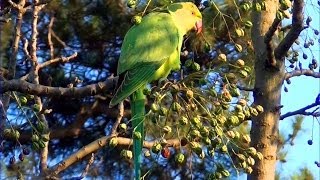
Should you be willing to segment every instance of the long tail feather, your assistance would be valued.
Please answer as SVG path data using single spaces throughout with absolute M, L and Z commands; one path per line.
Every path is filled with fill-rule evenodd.
M 143 90 L 141 87 L 140 89 L 133 93 L 131 98 L 132 124 L 135 132 L 140 132 L 142 138 L 140 139 L 133 138 L 133 142 L 134 164 L 135 172 L 135 178 L 136 180 L 140 180 L 141 174 L 140 166 L 142 161 L 141 156 L 143 144 L 144 135 L 144 131 L 143 122 L 145 114 L 145 104 L 144 106 L 145 99 L 145 95 L 143 94 Z

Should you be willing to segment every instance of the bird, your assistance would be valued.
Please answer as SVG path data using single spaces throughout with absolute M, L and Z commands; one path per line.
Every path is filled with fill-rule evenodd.
M 140 179 L 141 173 L 140 167 L 141 165 L 141 157 L 144 134 L 143 124 L 145 112 L 145 96 L 143 91 L 148 83 L 161 79 L 165 79 L 171 71 L 180 69 L 180 54 L 183 41 L 185 35 L 194 32 L 199 35 L 202 30 L 202 15 L 196 5 L 190 2 L 171 3 L 164 11 L 158 12 L 152 12 L 142 18 L 140 23 L 133 25 L 126 34 L 123 41 L 117 68 L 117 75 L 119 76 L 117 88 L 113 97 L 110 102 L 109 106 L 112 107 L 118 104 L 128 97 L 130 97 L 130 103 L 132 124 L 134 136 L 133 141 L 134 173 L 136 180 Z

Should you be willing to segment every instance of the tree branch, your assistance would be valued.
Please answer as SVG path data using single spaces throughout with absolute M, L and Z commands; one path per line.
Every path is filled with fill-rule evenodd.
M 314 112 L 306 112 L 306 110 L 310 109 L 316 106 L 320 105 L 320 103 L 318 102 L 314 102 L 316 103 L 313 103 L 302 108 L 295 111 L 289 112 L 286 113 L 280 116 L 280 120 L 282 120 L 288 117 L 296 115 L 306 115 L 310 116 L 319 117 L 320 115 L 320 113 L 318 112 L 312 111 Z
M 275 67 L 276 65 L 276 60 L 273 53 L 274 53 L 274 48 L 272 44 L 272 38 L 275 34 L 275 33 L 278 29 L 279 25 L 281 21 L 280 19 L 276 18 L 275 18 L 272 24 L 267 32 L 266 32 L 264 41 L 266 45 L 266 47 L 268 54 L 268 65 Z
M 312 77 L 316 78 L 320 78 L 320 73 L 309 69 L 303 69 L 299 70 L 294 70 L 285 74 L 285 79 L 288 79 L 294 77 L 303 75 Z
M 121 146 L 128 147 L 133 145 L 133 140 L 129 138 L 119 137 L 109 136 L 105 136 L 96 140 L 85 146 L 64 160 L 60 162 L 51 168 L 51 173 L 49 178 L 51 177 L 55 177 L 62 171 L 63 171 L 73 164 L 79 161 L 86 156 L 102 148 L 107 145 L 107 144 L 111 138 L 116 138 L 118 145 L 116 146 Z M 170 139 L 166 141 L 168 142 L 167 146 L 170 147 L 176 147 L 180 146 L 180 140 L 178 139 Z M 158 141 L 144 141 L 143 143 L 143 147 L 148 149 L 152 148 L 153 144 L 157 142 Z
M 49 60 L 39 65 L 39 69 L 43 68 L 50 65 L 55 64 L 60 62 L 63 63 L 70 61 L 70 60 L 75 58 L 76 56 L 77 58 L 77 52 L 76 52 L 70 56 L 66 57 L 61 57 Z M 53 56 L 53 53 L 52 54 Z
M 9 91 L 17 91 L 23 93 L 31 94 L 33 95 L 53 97 L 82 97 L 91 96 L 102 93 L 111 92 L 115 87 L 118 78 L 117 77 L 115 78 L 110 78 L 103 82 L 98 82 L 97 84 L 93 84 L 82 87 L 77 87 L 67 88 L 57 87 L 45 86 L 43 85 L 30 83 L 24 80 L 15 79 L 6 81 L 0 81 L 0 94 L 2 94 Z
M 276 59 L 278 60 L 282 60 L 282 59 L 288 51 L 289 49 L 297 38 L 298 38 L 302 30 L 304 29 L 303 24 L 303 14 L 304 0 L 294 0 L 293 7 L 292 26 L 292 27 L 288 33 L 275 50 L 274 54 Z

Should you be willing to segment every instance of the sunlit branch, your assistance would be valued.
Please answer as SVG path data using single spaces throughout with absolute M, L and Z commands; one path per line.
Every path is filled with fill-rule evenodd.
M 274 52 L 275 57 L 277 60 L 281 60 L 285 55 L 288 51 L 289 49 L 295 41 L 299 36 L 301 32 L 304 28 L 303 23 L 303 14 L 304 0 L 294 0 L 293 4 L 292 17 L 292 27 L 285 37 L 284 38 L 276 48 Z
M 288 79 L 294 77 L 303 75 L 312 77 L 316 78 L 320 78 L 320 73 L 309 69 L 303 69 L 299 70 L 294 70 L 285 74 L 285 79 Z
M 106 146 L 111 138 L 115 138 L 118 143 L 117 147 L 118 146 L 122 147 L 120 146 L 127 147 L 132 146 L 133 142 L 133 140 L 129 138 L 119 137 L 109 136 L 105 136 L 100 138 L 81 148 L 81 149 L 62 161 L 57 164 L 51 168 L 51 172 L 50 177 L 54 177 L 58 175 L 60 172 L 65 170 L 69 167 L 75 163 L 79 161 L 86 156 Z M 167 146 L 170 147 L 179 147 L 180 145 L 180 140 L 178 139 L 171 139 L 167 140 Z M 152 148 L 152 146 L 158 141 L 144 141 L 143 143 L 143 147 L 148 149 Z
M 61 57 L 49 60 L 39 65 L 39 69 L 43 68 L 50 65 L 58 63 L 64 63 L 69 61 L 77 57 L 77 52 L 76 52 L 70 56 L 66 57 Z

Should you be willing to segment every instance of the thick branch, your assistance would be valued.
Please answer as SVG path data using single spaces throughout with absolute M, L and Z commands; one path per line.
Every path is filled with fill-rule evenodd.
M 41 96 L 58 97 L 79 97 L 92 96 L 98 94 L 112 91 L 115 87 L 118 78 L 112 78 L 108 79 L 104 82 L 100 82 L 96 84 L 89 85 L 82 87 L 63 88 L 61 87 L 53 87 L 36 84 L 30 83 L 26 81 L 17 79 L 15 79 L 7 81 L 0 81 L 0 94 L 2 94 L 9 91 L 16 91 L 29 94 Z
M 319 102 L 315 102 L 315 103 L 308 105 L 302 108 L 295 111 L 289 112 L 286 113 L 280 116 L 280 120 L 282 120 L 288 117 L 296 115 L 307 115 L 316 116 L 316 117 L 320 116 L 319 112 L 306 112 L 306 110 L 310 109 L 316 106 L 320 105 L 320 103 Z
M 89 144 L 82 148 L 78 151 L 70 156 L 66 159 L 57 164 L 50 169 L 52 169 L 52 173 L 50 175 L 51 177 L 55 177 L 57 175 L 62 171 L 66 169 L 73 164 L 79 161 L 86 156 L 102 148 L 107 145 L 108 141 L 114 136 L 105 136 L 103 137 L 98 139 Z M 117 137 L 113 137 L 117 139 L 118 145 L 119 146 L 126 146 L 124 147 L 132 146 L 133 142 L 133 140 L 129 138 Z M 166 141 L 168 142 L 167 146 L 172 147 L 177 147 L 181 144 L 179 139 L 170 139 Z M 156 141 L 144 141 L 143 146 L 145 148 L 150 149 Z
M 309 69 L 303 69 L 299 70 L 294 70 L 285 74 L 285 79 L 288 79 L 294 77 L 303 75 L 312 77 L 316 78 L 320 78 L 320 73 Z
M 277 60 L 281 60 L 285 55 L 294 42 L 299 36 L 302 30 L 304 29 L 303 24 L 303 14 L 304 0 L 294 0 L 293 7 L 292 26 L 292 27 L 288 33 L 275 50 L 275 57 Z

